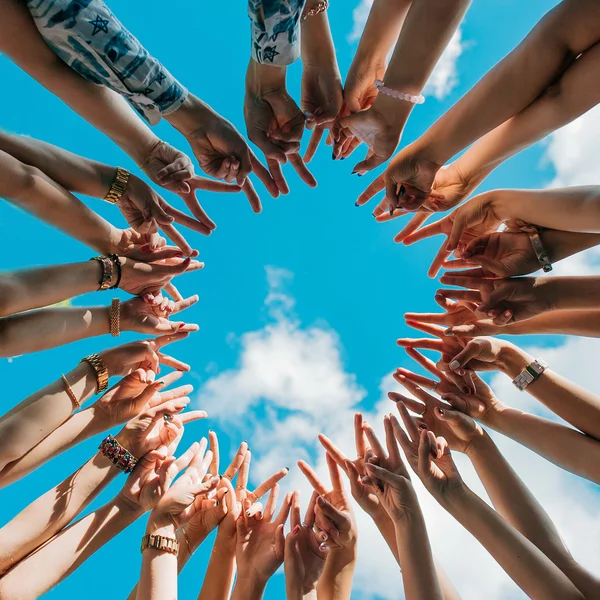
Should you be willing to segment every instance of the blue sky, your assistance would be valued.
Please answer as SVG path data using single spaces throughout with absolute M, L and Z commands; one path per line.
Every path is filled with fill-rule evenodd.
M 210 427 L 220 432 L 223 457 L 244 438 L 250 441 L 255 459 L 255 481 L 272 467 L 293 466 L 300 456 L 319 462 L 313 437 L 320 428 L 345 441 L 352 420 L 342 420 L 358 407 L 376 416 L 383 411 L 381 399 L 390 371 L 409 362 L 393 342 L 407 331 L 401 315 L 407 310 L 432 310 L 436 284 L 425 275 L 439 241 L 431 240 L 407 249 L 392 243 L 400 221 L 378 225 L 370 215 L 372 207 L 354 208 L 354 200 L 371 179 L 349 176 L 353 166 L 365 153 L 362 147 L 348 161 L 332 163 L 329 148 L 323 145 L 310 167 L 320 184 L 315 191 L 308 188 L 287 168 L 291 194 L 275 200 L 262 193 L 264 212 L 254 216 L 244 197 L 205 195 L 203 204 L 219 228 L 209 239 L 190 233 L 188 237 L 199 250 L 207 268 L 176 281 L 183 294 L 199 293 L 201 301 L 184 316 L 202 329 L 171 351 L 194 367 L 185 381 L 195 384 L 195 404 L 207 408 L 214 418 L 189 426 L 182 447 L 205 434 Z M 243 84 L 248 55 L 249 25 L 243 1 L 225 13 L 221 4 L 184 1 L 169 6 L 153 1 L 112 5 L 118 17 L 175 76 L 243 131 Z M 400 143 L 409 144 L 501 58 L 514 47 L 555 1 L 475 0 L 461 28 L 455 86 L 442 99 L 431 97 L 413 112 Z M 96 160 L 138 170 L 119 149 L 2 56 L 0 66 L 5 89 L 18 91 L 18 97 L 4 97 L 3 128 L 44 140 Z M 568 149 L 585 154 L 585 143 L 597 140 L 598 113 L 591 113 L 586 125 L 580 122 L 504 164 L 485 182 L 480 191 L 497 187 L 543 187 L 556 179 L 566 184 L 586 183 L 591 176 L 584 160 L 573 161 Z M 471 540 L 446 520 L 441 534 L 441 517 L 428 499 L 424 499 L 436 552 L 466 599 L 479 597 L 474 583 L 489 586 L 485 598 L 519 598 L 519 592 Z M 507 442 L 507 452 L 518 459 L 537 492 L 552 503 L 551 514 L 561 522 L 576 519 L 586 526 L 580 537 L 563 531 L 589 564 L 598 559 L 598 522 L 584 505 L 592 489 Z M 138 578 L 138 544 L 145 524 L 142 519 L 98 553 L 47 597 L 78 598 L 83 588 L 90 599 L 105 597 L 108 592 L 123 597 Z M 6 252 L 1 269 L 84 260 L 93 255 L 87 248 L 3 203 L 0 208 Z M 0 363 L 0 375 L 5 386 L 5 410 L 74 366 L 81 357 L 113 344 L 110 338 L 94 339 Z M 95 450 L 97 439 L 84 443 L 0 493 L 6 521 L 81 465 Z M 400 597 L 396 572 L 383 553 L 375 560 L 362 550 L 355 597 Z M 349 39 L 360 13 L 358 0 L 331 3 L 329 13 L 342 75 L 348 70 L 357 44 Z M 564 363 L 569 374 L 584 376 L 584 369 L 567 358 L 590 351 L 592 342 L 547 338 L 521 341 L 557 347 L 547 352 Z M 180 598 L 196 598 L 210 545 L 200 549 L 180 578 Z M 456 566 L 455 544 L 468 549 L 480 575 L 474 582 Z M 187 152 L 186 142 L 164 122 L 156 128 L 158 135 Z M 128 558 L 130 569 L 108 569 L 108 553 L 117 550 Z M 566 488 L 583 493 L 571 514 L 559 500 Z M 90 205 L 117 224 L 123 221 L 111 206 L 89 198 Z M 289 69 L 288 88 L 299 99 L 300 64 Z M 111 296 L 99 293 L 74 300 L 76 305 L 107 304 Z M 283 597 L 282 576 L 274 577 L 265 596 L 268 600 Z M 590 272 L 595 256 L 572 263 L 573 272 Z M 123 482 L 119 478 L 92 506 L 106 502 Z M 373 572 L 390 581 L 391 588 L 374 584 Z M 379 543 L 365 524 L 365 540 Z M 514 397 L 509 384 L 498 382 L 499 388 Z M 121 342 L 136 339 L 136 335 L 122 335 Z M 291 483 L 301 480 L 293 468 Z

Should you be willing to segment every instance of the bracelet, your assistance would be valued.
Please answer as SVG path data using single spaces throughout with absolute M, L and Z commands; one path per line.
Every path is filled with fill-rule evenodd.
M 74 393 L 65 375 L 62 373 L 62 380 L 64 384 L 66 392 L 75 407 L 75 411 L 81 408 L 81 404 Z
M 109 377 L 107 368 L 101 357 L 97 354 L 92 354 L 83 358 L 82 358 L 80 362 L 88 362 L 95 372 L 97 381 L 97 394 L 104 392 L 107 389 Z
M 390 88 L 386 87 L 382 80 L 376 79 L 374 83 L 379 92 L 383 94 L 397 99 L 406 101 L 413 104 L 423 104 L 425 101 L 425 97 L 422 95 L 413 95 L 397 91 Z
M 109 327 L 111 336 L 116 337 L 120 336 L 120 300 L 117 298 L 113 298 L 110 309 L 109 314 Z
M 176 531 L 178 530 L 181 531 L 183 537 L 187 547 L 190 557 L 193 553 L 190 541 L 185 530 L 183 526 L 182 527 L 178 527 L 172 515 L 169 512 L 168 516 Z
M 127 474 L 132 472 L 138 463 L 138 459 L 126 449 L 111 435 L 108 435 L 101 443 L 98 448 L 103 455 L 107 458 L 120 470 Z
M 305 21 L 308 17 L 315 16 L 326 11 L 329 6 L 328 0 L 324 0 L 319 2 L 315 7 L 309 10 L 304 14 L 302 16 L 300 20 Z
M 117 279 L 115 284 L 108 289 L 115 289 L 119 288 L 122 276 L 122 267 L 119 256 L 115 254 L 108 254 L 108 257 L 111 261 L 117 272 Z
M 98 256 L 90 259 L 90 261 L 95 261 L 99 262 L 102 266 L 102 274 L 101 278 L 99 282 L 99 286 L 98 290 L 103 291 L 110 288 L 114 272 L 113 263 L 108 256 Z
M 178 556 L 179 550 L 179 544 L 176 539 L 158 535 L 147 534 L 142 537 L 141 552 L 149 548 L 165 552 Z
M 536 229 L 535 231 L 530 230 L 527 232 L 531 242 L 532 246 L 537 258 L 540 265 L 544 272 L 547 273 L 553 270 L 552 264 L 546 251 L 539 233 Z
M 146 157 L 142 162 L 139 167 L 143 170 L 144 168 L 147 164 L 161 147 L 166 144 L 163 140 L 158 140 L 152 148 L 148 155 Z
M 538 379 L 547 368 L 549 368 L 548 364 L 541 358 L 537 358 L 529 365 L 513 380 L 513 384 L 522 392 L 529 384 Z
M 115 205 L 125 192 L 130 176 L 130 172 L 125 169 L 117 166 L 117 172 L 115 178 L 112 183 L 109 192 L 103 199 Z

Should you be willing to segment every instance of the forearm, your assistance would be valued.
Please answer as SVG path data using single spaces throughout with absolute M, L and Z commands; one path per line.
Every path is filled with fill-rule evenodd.
M 17 271 L 0 275 L 0 317 L 28 310 L 48 306 L 87 293 L 97 290 L 102 276 L 102 266 L 97 260 L 84 262 L 37 268 Z
M 471 445 L 468 455 L 491 500 L 496 511 L 546 555 L 576 586 L 587 598 L 596 597 L 600 592 L 600 581 L 575 561 L 564 544 L 552 520 L 500 452 L 489 436 L 485 435 Z
M 407 14 L 411 6 L 412 0 L 374 0 L 353 61 L 363 61 L 367 63 L 385 65 L 389 54 L 397 41 Z
M 148 548 L 143 552 L 141 573 L 136 596 L 139 600 L 177 600 L 177 557 L 170 553 Z M 175 538 L 175 527 L 172 525 L 164 527 L 153 526 L 151 514 L 146 530 L 146 534 L 158 535 L 169 538 Z
M 0 597 L 4 600 L 34 600 L 52 588 L 80 566 L 100 548 L 142 515 L 139 510 L 135 510 L 115 499 L 63 530 L 52 538 L 43 546 L 20 562 L 0 580 Z
M 442 165 L 467 146 L 523 110 L 548 89 L 561 73 L 577 56 L 595 44 L 598 39 L 597 32 L 593 28 L 598 26 L 600 18 L 598 7 L 593 1 L 565 0 L 546 14 L 521 44 L 491 70 L 455 105 L 429 129 L 417 143 L 416 148 L 425 152 L 430 160 Z
M 113 141 L 139 165 L 143 162 L 153 147 L 159 140 L 139 118 L 120 95 L 105 87 L 89 82 L 64 63 L 45 42 L 38 31 L 25 3 L 15 0 L 0 0 L 3 17 L 0 27 L 0 49 L 33 78 L 62 100 L 95 128 L 101 131 Z
M 526 594 L 534 600 L 584 600 L 582 596 L 564 574 L 536 547 L 527 539 L 512 527 L 482 500 L 467 488 L 463 487 L 449 498 L 443 500 L 442 506 L 481 543 L 505 571 Z
M 576 187 L 544 190 L 499 190 L 490 193 L 494 212 L 504 221 L 514 219 L 542 227 L 569 232 L 588 233 L 600 233 L 600 186 L 580 186 Z
M 399 561 L 398 548 L 396 538 L 396 533 L 394 523 L 390 517 L 386 513 L 381 515 L 370 515 L 393 555 L 397 562 Z
M 325 69 L 326 68 L 338 73 L 338 68 L 334 44 L 331 33 L 327 11 L 324 11 L 301 22 L 301 53 L 303 66 L 314 66 Z M 308 0 L 306 7 L 308 10 L 315 2 L 315 0 Z
M 98 453 L 73 474 L 33 502 L 0 530 L 0 573 L 4 573 L 60 531 L 84 509 L 120 472 L 107 458 Z
M 231 593 L 235 572 L 235 542 L 230 539 L 224 539 L 218 533 L 214 544 L 200 592 L 197 600 L 228 600 Z
M 600 396 L 582 387 L 563 377 L 549 367 L 534 381 L 525 388 L 527 392 L 546 406 L 553 412 L 578 429 L 600 440 Z M 513 379 L 532 361 L 532 356 L 515 346 L 509 345 L 503 351 L 501 355 L 500 367 L 503 372 Z
M 496 335 L 500 334 L 519 335 L 551 334 L 596 337 L 600 337 L 600 310 L 588 310 L 584 311 L 574 310 L 558 310 L 540 314 L 528 319 L 507 325 L 503 327 L 495 327 L 487 335 Z
M 64 382 L 61 378 L 24 400 L 0 419 L 0 468 L 4 469 L 6 465 L 21 458 L 69 418 L 76 408 L 68 393 Z M 76 368 L 69 372 L 65 376 L 76 398 L 81 404 L 96 391 L 96 376 L 88 363 L 81 363 Z
M 102 307 L 92 308 L 64 308 L 42 309 L 12 316 L 0 318 L 0 357 L 16 356 L 39 351 L 67 344 L 74 341 L 109 333 L 109 309 Z
M 351 594 L 353 577 L 356 564 L 357 554 L 357 549 L 354 543 L 351 547 L 335 548 L 330 550 L 326 560 L 325 566 L 317 586 L 317 595 L 320 600 L 350 600 Z
M 240 579 L 239 576 L 236 580 L 234 589 L 231 596 L 231 600 L 262 600 L 266 586 L 266 582 L 260 581 L 248 580 Z
M 546 229 L 539 233 L 551 263 L 556 263 L 578 253 L 594 247 L 600 243 L 600 233 L 581 233 L 562 231 L 550 229 Z
M 0 473 L 0 487 L 5 487 L 24 477 L 58 455 L 86 440 L 107 430 L 110 425 L 106 421 L 103 414 L 99 414 L 96 408 L 92 406 L 73 415 L 43 439 L 28 452 L 20 458 L 8 464 Z M 96 385 L 95 377 L 92 376 L 90 395 L 94 393 Z
M 21 162 L 37 168 L 66 189 L 74 193 L 79 193 L 98 198 L 103 198 L 108 192 L 115 175 L 115 168 L 77 155 L 45 142 L 24 136 L 16 135 L 0 132 L 0 149 Z
M 409 515 L 404 521 L 395 523 L 395 530 L 400 566 L 402 573 L 405 600 L 444 600 L 444 596 L 438 579 L 424 519 L 420 511 L 415 515 Z

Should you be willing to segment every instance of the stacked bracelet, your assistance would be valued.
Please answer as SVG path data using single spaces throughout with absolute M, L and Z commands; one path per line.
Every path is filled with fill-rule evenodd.
M 92 368 L 96 374 L 97 386 L 97 393 L 102 393 L 107 389 L 109 377 L 107 368 L 101 357 L 97 354 L 92 354 L 83 358 L 82 358 L 80 362 L 87 362 Z
M 111 336 L 116 337 L 120 336 L 120 301 L 118 298 L 114 298 L 111 303 L 110 311 L 109 316 L 109 324 L 110 332 Z
M 102 275 L 99 282 L 99 290 L 103 291 L 109 289 L 114 289 L 119 287 L 122 275 L 122 267 L 119 256 L 115 254 L 110 254 L 106 255 L 103 255 L 91 258 L 90 261 L 96 261 L 102 265 Z M 116 270 L 117 277 L 116 282 L 113 286 L 111 284 Z
M 382 80 L 376 79 L 374 83 L 379 92 L 385 95 L 414 104 L 423 104 L 425 101 L 425 97 L 422 95 L 413 95 L 397 91 L 390 88 L 386 87 Z
M 126 449 L 111 435 L 109 435 L 100 444 L 99 449 L 103 455 L 109 459 L 116 467 L 126 473 L 131 473 L 134 469 L 138 462 L 138 459 Z
M 117 167 L 117 171 L 108 193 L 104 198 L 104 200 L 114 204 L 117 203 L 125 192 L 130 176 L 129 171 L 120 167 Z
M 119 288 L 122 276 L 122 267 L 119 256 L 113 253 L 108 254 L 108 258 L 112 261 L 117 273 L 117 278 L 116 283 L 109 289 L 115 289 Z

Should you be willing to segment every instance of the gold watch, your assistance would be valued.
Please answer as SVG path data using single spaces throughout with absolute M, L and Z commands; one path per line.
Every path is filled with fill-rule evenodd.
M 141 546 L 141 552 L 149 548 L 170 553 L 178 557 L 179 549 L 179 542 L 174 538 L 170 538 L 158 535 L 148 534 L 143 536 Z
M 87 362 L 92 367 L 96 374 L 97 384 L 97 393 L 101 393 L 107 390 L 109 378 L 107 367 L 101 357 L 97 354 L 92 354 L 83 358 L 82 358 L 80 362 Z
M 115 205 L 125 192 L 130 176 L 130 172 L 120 167 L 117 167 L 117 173 L 108 193 L 103 199 Z

